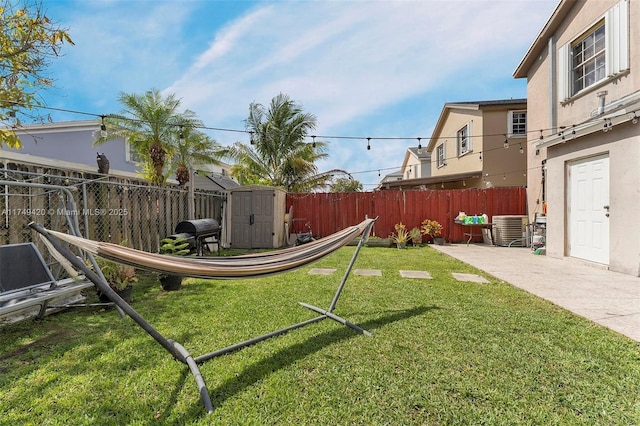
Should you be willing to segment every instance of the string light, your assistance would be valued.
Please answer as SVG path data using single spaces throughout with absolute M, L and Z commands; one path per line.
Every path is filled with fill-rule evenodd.
M 314 135 L 312 135 L 312 141 L 313 139 L 312 146 L 314 148 L 316 148 L 316 142 L 315 140 L 316 136 Z
M 253 131 L 250 131 L 250 145 L 255 145 L 255 142 L 253 137 L 254 133 Z
M 184 144 L 185 143 L 185 139 L 183 127 L 181 124 L 179 127 L 180 128 L 179 133 L 179 140 L 180 144 Z
M 100 133 L 101 137 L 106 137 L 107 135 L 107 129 L 105 124 L 104 121 L 105 116 L 103 115 L 100 116 L 101 120 Z
M 519 153 L 522 154 L 524 153 L 524 150 L 522 145 L 520 142 L 519 149 Z
M 313 139 L 317 137 L 328 139 L 351 139 L 349 140 L 363 139 L 367 139 L 367 150 L 371 150 L 371 139 L 386 140 L 408 140 L 413 138 L 403 137 L 367 137 L 365 138 L 357 136 L 331 136 L 309 135 Z M 44 106 L 37 106 L 37 108 L 89 116 L 101 118 L 100 131 L 106 130 L 106 125 L 104 125 L 104 118 L 110 115 L 105 115 Z M 194 128 L 226 132 L 249 133 L 251 145 L 255 144 L 253 131 L 203 126 L 194 126 Z M 637 110 L 631 113 L 623 113 L 611 118 L 618 117 L 627 114 L 628 120 L 637 125 L 638 119 Z M 613 125 L 610 118 L 604 118 L 603 132 L 610 130 Z M 421 140 L 426 139 L 431 140 L 446 139 L 445 135 L 436 138 L 432 137 L 426 138 L 418 137 L 418 146 L 421 147 Z M 479 135 L 473 135 L 470 137 L 483 137 L 498 136 L 498 134 L 483 134 Z M 117 117 L 133 122 L 142 122 L 142 120 L 126 117 Z M 501 134 L 505 137 L 504 148 L 509 148 L 509 142 L 506 134 Z M 540 129 L 539 141 L 544 140 L 544 129 Z M 381 176 L 381 170 L 388 170 L 397 169 L 397 167 L 389 167 L 391 168 L 378 169 L 378 175 Z M 10 100 L 3 101 L 20 107 L 20 103 Z M 572 136 L 576 136 L 575 124 L 572 124 Z M 540 155 L 540 149 L 536 147 L 535 154 Z M 355 173 L 362 173 L 375 172 L 375 170 L 360 172 L 352 172 Z M 479 159 L 482 160 L 482 150 L 479 153 Z M 182 125 L 180 133 L 183 137 Z M 561 132 L 560 136 L 564 136 Z
M 370 147 L 370 141 L 374 139 L 379 140 L 408 140 L 414 138 L 408 137 L 373 137 L 351 136 L 319 135 L 310 135 L 309 138 L 315 136 L 320 138 L 331 139 L 351 139 L 349 140 L 366 139 Z M 91 116 L 101 118 L 110 116 L 106 115 L 67 109 L 58 108 L 42 105 L 38 105 L 37 108 L 74 114 Z M 194 126 L 194 128 L 206 130 L 241 133 L 253 133 L 252 131 L 226 128 L 213 127 L 201 125 L 202 126 Z M 633 124 L 637 124 L 639 118 L 635 110 L 632 116 L 629 112 L 629 119 Z M 426 138 L 424 137 L 417 138 L 420 146 L 422 138 L 431 140 L 440 139 L 447 139 L 446 135 L 435 138 L 431 137 Z M 22 106 L 22 104 L 13 100 L 0 99 L 3 102 L 18 106 Z M 141 122 L 144 120 L 128 117 L 117 117 L 132 122 Z M 480 134 L 478 135 L 472 135 L 469 137 L 482 137 L 497 136 L 501 134 Z M 604 119 L 608 130 L 612 127 L 611 118 Z M 540 129 L 540 140 L 544 140 L 544 129 Z M 506 140 L 505 146 L 508 144 L 508 140 Z M 506 138 L 506 134 L 502 134 Z

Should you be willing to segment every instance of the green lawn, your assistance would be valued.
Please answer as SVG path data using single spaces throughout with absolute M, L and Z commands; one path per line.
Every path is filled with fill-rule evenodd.
M 335 322 L 327 320 L 210 361 L 201 366 L 216 412 L 206 416 L 192 375 L 129 319 L 122 320 L 114 310 L 83 309 L 50 316 L 40 322 L 28 321 L 0 328 L 0 424 L 121 425 L 127 424 L 226 425 L 248 424 L 397 425 L 640 425 L 640 344 L 487 275 L 490 284 L 457 282 L 450 272 L 484 273 L 427 247 L 402 250 L 364 247 L 354 268 L 382 269 L 382 277 L 350 276 L 335 313 L 373 332 L 373 337 L 364 336 Z M 300 300 L 326 309 L 355 247 L 345 247 L 312 267 L 339 268 L 333 276 L 310 276 L 307 268 L 285 274 L 254 280 L 222 281 L 186 280 L 180 291 L 165 293 L 153 279 L 142 279 L 135 289 L 133 306 L 164 335 L 181 343 L 195 356 L 313 317 L 313 313 L 296 304 Z M 430 271 L 434 280 L 405 279 L 399 276 L 398 269 Z

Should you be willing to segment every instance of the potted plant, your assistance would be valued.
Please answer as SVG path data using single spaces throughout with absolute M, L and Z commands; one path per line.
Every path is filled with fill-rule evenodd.
M 407 230 L 405 225 L 401 222 L 395 225 L 395 232 L 391 234 L 391 238 L 396 244 L 397 248 L 405 248 L 409 238 L 409 233 Z
M 162 240 L 161 239 L 160 254 L 179 256 L 186 256 L 190 254 L 189 242 L 184 237 L 172 238 L 167 237 Z M 175 291 L 181 289 L 182 280 L 182 276 L 166 274 L 160 274 L 159 279 L 164 291 Z
M 442 235 L 443 227 L 438 221 L 426 219 L 422 222 L 421 227 L 423 235 L 428 235 L 433 241 L 436 244 L 442 245 L 444 242 L 444 238 L 443 240 Z
M 131 301 L 131 295 L 134 282 L 138 280 L 135 269 L 133 266 L 128 265 L 107 260 L 100 257 L 96 257 L 96 262 L 110 287 L 112 289 L 124 300 L 129 304 Z M 98 290 L 98 296 L 101 302 L 105 303 L 110 301 L 107 295 Z
M 409 237 L 411 241 L 413 246 L 417 245 L 422 244 L 422 231 L 417 227 L 413 227 L 409 232 Z

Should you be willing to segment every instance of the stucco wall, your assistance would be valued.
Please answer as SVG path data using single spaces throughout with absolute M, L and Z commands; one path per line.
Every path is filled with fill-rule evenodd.
M 638 215 L 640 211 L 640 168 L 637 163 L 640 156 L 640 146 L 638 134 L 638 126 L 627 122 L 606 133 L 600 132 L 576 140 L 548 148 L 548 180 L 553 183 L 548 186 L 547 255 L 554 257 L 561 257 L 569 255 L 567 223 L 569 214 L 566 208 L 568 183 L 567 170 L 570 161 L 608 153 L 610 161 L 610 177 L 609 196 L 610 206 L 609 227 L 610 261 L 609 266 L 611 270 L 633 275 L 640 276 L 640 240 L 638 232 Z

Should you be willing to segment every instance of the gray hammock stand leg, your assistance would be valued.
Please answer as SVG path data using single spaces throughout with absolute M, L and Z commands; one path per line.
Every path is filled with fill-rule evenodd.
M 224 348 L 194 358 L 181 344 L 166 338 L 149 323 L 111 288 L 105 280 L 94 272 L 68 248 L 51 235 L 40 225 L 32 222 L 28 226 L 42 235 L 52 244 L 55 249 L 71 262 L 73 266 L 83 272 L 86 278 L 93 282 L 117 307 L 125 313 L 177 360 L 187 365 L 195 380 L 204 406 L 208 414 L 213 414 L 214 408 L 206 384 L 198 366 L 206 361 L 217 357 L 249 346 L 268 339 L 328 318 L 340 323 L 368 336 L 372 334 L 356 325 L 332 313 L 336 305 L 359 253 L 367 238 L 374 222 L 367 225 L 360 237 L 358 244 L 330 306 L 326 311 L 312 305 L 300 302 L 302 306 L 321 314 L 316 317 Z

